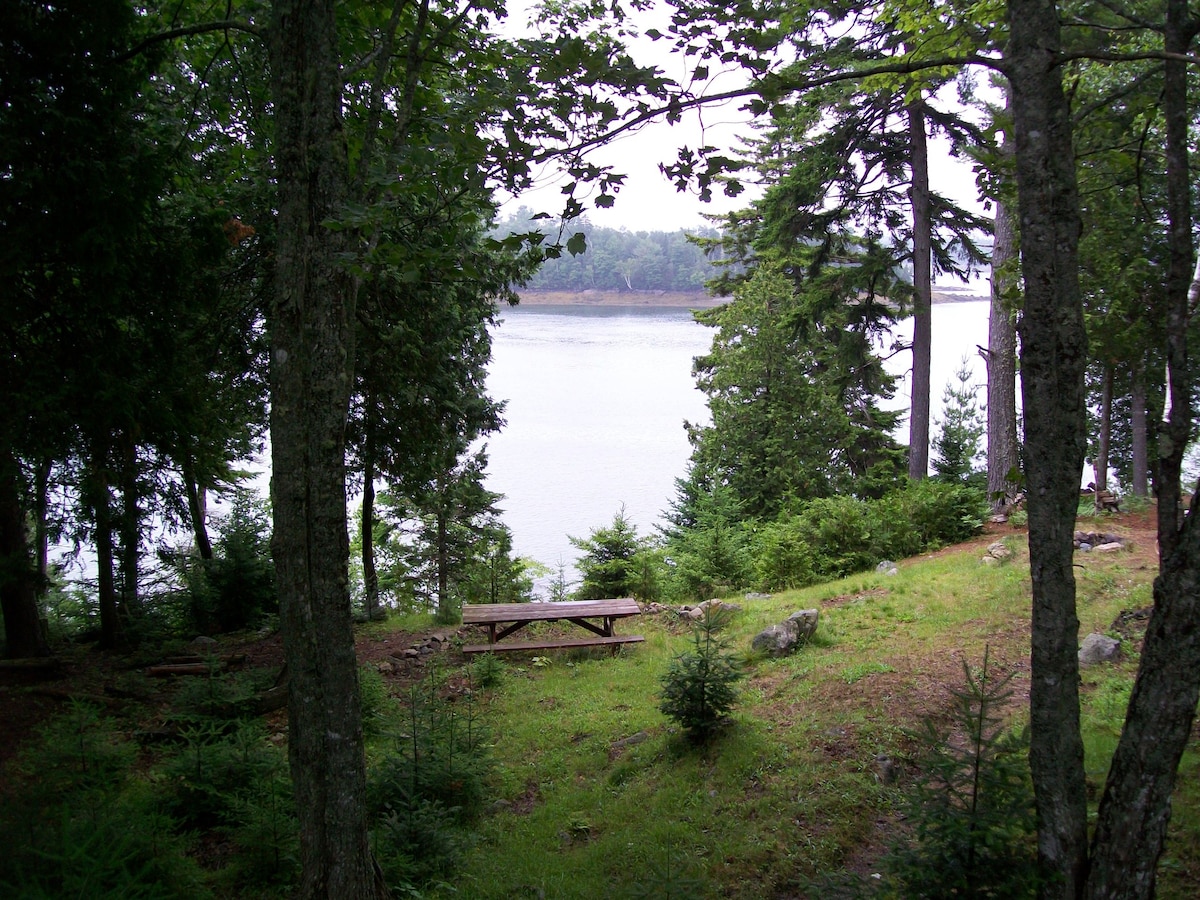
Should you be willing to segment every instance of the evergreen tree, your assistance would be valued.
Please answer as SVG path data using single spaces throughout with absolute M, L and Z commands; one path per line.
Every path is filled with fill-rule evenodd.
M 986 431 L 986 423 L 977 403 L 978 387 L 970 383 L 972 375 L 968 357 L 964 356 L 952 380 L 946 384 L 943 394 L 943 410 L 938 425 L 938 432 L 933 443 L 935 454 L 933 466 L 938 478 L 949 481 L 967 481 L 971 475 L 978 471 L 976 464 L 981 452 L 981 441 Z

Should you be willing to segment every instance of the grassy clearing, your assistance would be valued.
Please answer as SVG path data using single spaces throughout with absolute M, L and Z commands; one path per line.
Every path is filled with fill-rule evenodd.
M 671 659 L 688 648 L 688 634 L 674 619 L 645 617 L 637 624 L 647 643 L 614 655 L 562 654 L 540 664 L 508 659 L 500 683 L 484 693 L 482 708 L 495 739 L 494 812 L 483 823 L 481 839 L 462 863 L 458 893 L 477 898 L 686 896 L 746 898 L 807 896 L 809 879 L 845 868 L 867 874 L 898 825 L 892 811 L 911 751 L 908 732 L 924 715 L 942 716 L 948 708 L 947 688 L 962 684 L 962 663 L 978 664 L 987 645 L 997 671 L 1014 673 L 1012 720 L 1021 724 L 1028 691 L 1029 583 L 1021 537 L 1011 537 L 1015 559 L 998 566 L 981 565 L 982 543 L 908 561 L 896 576 L 865 574 L 763 600 L 746 601 L 728 628 L 735 647 L 747 648 L 755 632 L 799 609 L 818 607 L 822 616 L 815 639 L 797 655 L 777 660 L 744 656 L 748 671 L 732 728 L 706 748 L 692 749 L 658 708 L 659 682 Z M 1089 558 L 1078 571 L 1082 632 L 1107 630 L 1119 612 L 1148 604 L 1151 573 L 1114 556 Z M 1084 674 L 1088 778 L 1099 787 L 1119 730 L 1136 659 Z M 1200 759 L 1187 757 L 1160 896 L 1193 896 L 1200 870 L 1200 791 L 1195 782 Z

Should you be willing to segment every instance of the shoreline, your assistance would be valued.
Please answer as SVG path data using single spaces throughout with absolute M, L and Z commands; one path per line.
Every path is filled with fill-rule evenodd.
M 529 291 L 519 292 L 520 300 L 519 307 L 555 306 L 661 308 L 707 309 L 719 306 L 728 301 L 729 297 L 715 297 L 704 292 L 638 291 L 612 291 L 587 290 L 578 292 L 564 291 Z M 989 300 L 988 295 L 968 294 L 965 286 L 961 288 L 933 289 L 932 304 L 948 304 Z

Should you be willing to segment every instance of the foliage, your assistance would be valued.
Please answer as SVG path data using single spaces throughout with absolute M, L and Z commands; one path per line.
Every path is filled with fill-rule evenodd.
M 937 423 L 938 431 L 933 441 L 934 456 L 933 467 L 938 477 L 948 481 L 965 481 L 978 471 L 977 464 L 981 450 L 981 441 L 986 433 L 986 422 L 976 400 L 978 387 L 970 384 L 972 374 L 968 357 L 964 357 L 952 381 L 947 383 L 943 393 L 943 412 Z
M 704 616 L 694 625 L 691 650 L 675 657 L 661 681 L 662 697 L 660 708 L 663 713 L 681 725 L 688 740 L 694 744 L 701 744 L 711 739 L 728 721 L 728 715 L 737 700 L 736 684 L 745 674 L 728 651 L 729 641 L 718 633 L 727 625 L 729 614 L 726 608 L 706 606 Z
M 653 573 L 654 562 L 652 547 L 638 538 L 636 527 L 626 518 L 623 506 L 615 515 L 611 525 L 594 529 L 587 538 L 570 537 L 571 543 L 584 554 L 575 564 L 582 575 L 581 585 L 575 593 L 575 599 L 590 600 L 633 596 L 642 599 L 655 599 L 658 592 L 657 580 Z
M 470 842 L 467 827 L 481 815 L 487 790 L 485 780 L 491 765 L 484 731 L 467 694 L 465 712 L 438 694 L 442 686 L 439 678 L 431 675 L 423 686 L 411 689 L 407 711 L 390 737 L 388 750 L 369 768 L 368 803 L 375 825 L 373 833 L 377 856 L 390 885 L 422 885 L 451 872 Z
M 224 518 L 213 559 L 183 559 L 188 592 L 186 602 L 187 624 L 198 633 L 207 634 L 231 631 L 258 624 L 264 615 L 278 610 L 274 567 L 270 553 L 271 530 L 269 509 L 263 501 L 246 489 L 235 492 L 229 515 Z
M 575 292 L 587 290 L 626 292 L 640 291 L 701 292 L 712 275 L 712 264 L 701 247 L 684 232 L 634 232 L 594 226 L 585 217 L 575 224 L 586 240 L 586 252 L 576 255 L 565 255 L 546 261 L 524 285 L 525 290 Z M 532 210 L 522 207 L 496 226 L 494 232 L 498 238 L 531 227 Z M 704 228 L 697 231 L 697 236 L 712 239 L 718 236 L 714 229 Z
M 166 898 L 207 895 L 198 867 L 185 855 L 185 842 L 173 833 L 169 820 L 160 812 L 155 796 L 135 776 L 132 764 L 136 748 L 122 740 L 112 721 L 101 717 L 94 707 L 77 703 L 51 723 L 19 759 L 20 784 L 8 791 L 0 810 L 0 837 L 6 849 L 0 857 L 0 888 L 6 896 L 37 898 L 80 896 L 100 898 Z
M 1010 731 L 1000 714 L 1012 691 L 1006 690 L 1012 674 L 998 678 L 990 671 L 988 650 L 977 673 L 963 660 L 965 687 L 954 690 L 953 725 L 956 733 L 949 733 L 927 718 L 916 736 L 918 777 L 903 799 L 908 823 L 912 826 L 911 839 L 898 840 L 889 854 L 886 867 L 900 885 L 903 895 L 935 898 L 968 897 L 1032 898 L 1036 889 L 1033 797 L 1027 761 L 1028 741 L 1024 734 Z
M 771 591 L 817 583 L 871 568 L 883 559 L 899 559 L 966 538 L 978 531 L 988 512 L 983 492 L 964 485 L 921 480 L 873 501 L 842 497 L 819 499 L 801 506 L 798 512 L 759 526 L 754 535 L 751 551 L 757 587 Z
M 891 436 L 898 414 L 881 410 L 878 402 L 891 396 L 893 384 L 873 346 L 892 316 L 876 282 L 874 248 L 851 243 L 843 249 L 854 265 L 825 266 L 815 259 L 762 258 L 728 304 L 696 314 L 699 321 L 716 329 L 710 353 L 697 358 L 694 369 L 698 386 L 706 395 L 712 424 L 689 428 L 693 447 L 690 478 L 711 490 L 726 487 L 743 515 L 769 519 L 790 503 L 859 490 L 859 481 L 882 465 L 900 471 L 900 453 Z

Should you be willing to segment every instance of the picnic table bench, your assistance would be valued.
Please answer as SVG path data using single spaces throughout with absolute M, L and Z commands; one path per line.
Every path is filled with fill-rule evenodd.
M 465 645 L 462 649 L 464 653 L 556 649 L 595 646 L 610 646 L 643 641 L 643 635 L 614 635 L 613 624 L 616 619 L 640 615 L 641 609 L 633 598 L 602 600 L 541 602 L 509 604 L 468 604 L 463 607 L 463 625 L 485 625 L 488 631 L 488 644 Z M 510 641 L 501 643 L 503 639 L 534 622 L 541 621 L 567 621 L 590 632 L 586 637 L 531 641 Z

